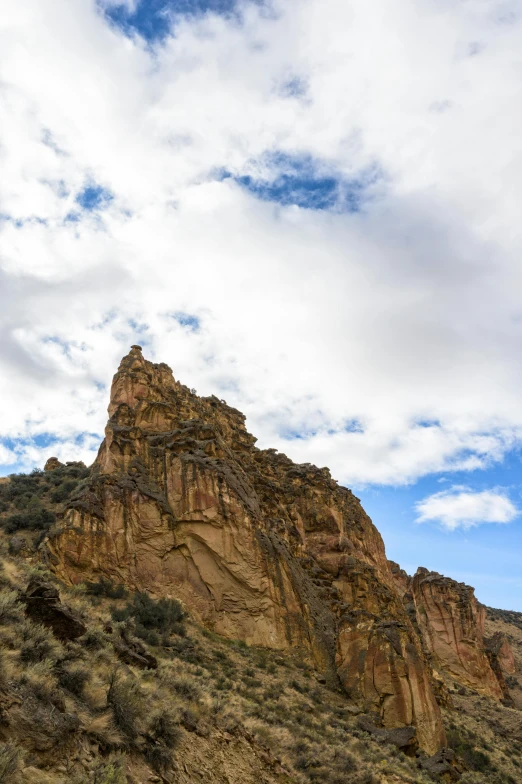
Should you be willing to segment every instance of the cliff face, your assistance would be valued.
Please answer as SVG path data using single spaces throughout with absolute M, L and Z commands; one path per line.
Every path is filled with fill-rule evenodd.
M 516 672 L 516 664 L 513 650 L 507 637 L 500 632 L 496 632 L 492 637 L 485 639 L 486 649 L 489 659 L 497 661 L 500 669 L 509 676 Z
M 332 481 L 328 469 L 296 464 L 274 450 L 259 450 L 245 427 L 243 415 L 215 397 L 199 398 L 174 379 L 167 365 L 147 362 L 137 346 L 122 361 L 113 382 L 106 434 L 86 488 L 69 506 L 61 527 L 47 541 L 49 562 L 60 578 L 73 583 L 104 576 L 133 588 L 178 597 L 206 625 L 225 636 L 276 649 L 297 649 L 334 683 L 339 682 L 362 707 L 378 712 L 385 727 L 415 725 L 420 746 L 432 754 L 445 740 L 439 710 L 433 695 L 427 663 L 393 580 L 380 535 L 351 492 Z
M 470 687 L 480 693 L 499 699 L 503 698 L 503 689 L 491 666 L 484 639 L 485 608 L 476 600 L 473 588 L 420 567 L 412 580 L 411 589 L 415 605 L 417 621 L 426 648 L 435 658 L 438 664 L 460 683 Z

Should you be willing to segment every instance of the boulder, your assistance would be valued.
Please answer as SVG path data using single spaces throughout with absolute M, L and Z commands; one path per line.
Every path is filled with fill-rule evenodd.
M 392 729 L 388 729 L 378 726 L 372 721 L 372 717 L 368 715 L 361 715 L 357 721 L 359 728 L 371 735 L 379 741 L 383 743 L 394 745 L 406 753 L 413 754 L 418 745 L 416 734 L 416 728 L 413 726 L 405 726 Z
M 421 761 L 421 769 L 425 771 L 433 777 L 439 777 L 445 781 L 458 781 L 463 770 L 459 764 L 455 752 L 450 748 L 443 748 L 430 758 Z
M 44 466 L 44 471 L 51 471 L 55 470 L 64 466 L 64 464 L 59 461 L 56 457 L 50 457 L 46 462 Z
M 26 615 L 34 622 L 49 627 L 57 638 L 63 641 L 74 640 L 86 633 L 87 629 L 84 623 L 77 618 L 68 607 L 61 603 L 58 589 L 49 582 L 34 576 L 30 581 L 25 592 L 22 596 L 25 606 Z
M 137 640 L 128 640 L 118 639 L 113 641 L 113 647 L 119 659 L 123 662 L 129 665 L 135 666 L 141 669 L 157 669 L 158 665 L 157 659 L 151 654 L 144 645 Z

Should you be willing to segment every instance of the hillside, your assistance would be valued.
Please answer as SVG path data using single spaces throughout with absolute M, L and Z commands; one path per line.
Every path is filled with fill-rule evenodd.
M 520 666 L 522 633 L 518 615 L 482 608 L 470 587 L 421 568 L 413 578 L 387 560 L 381 537 L 353 494 L 333 481 L 327 468 L 296 464 L 274 450 L 258 450 L 241 414 L 216 397 L 201 398 L 175 380 L 168 366 L 145 361 L 139 347 L 133 347 L 113 380 L 106 436 L 93 467 L 50 460 L 44 469 L 0 482 L 0 529 L 3 568 L 0 608 L 0 641 L 2 652 L 0 781 L 85 782 L 197 781 L 359 784 L 462 780 L 463 784 L 490 782 L 514 784 L 521 780 Z

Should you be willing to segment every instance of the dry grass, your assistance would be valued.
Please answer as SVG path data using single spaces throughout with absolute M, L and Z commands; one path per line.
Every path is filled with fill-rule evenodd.
M 112 623 L 113 610 L 132 604 L 128 596 L 106 596 L 112 589 L 91 596 L 81 588 L 60 588 L 61 597 L 88 626 L 88 633 L 76 643 L 59 644 L 49 631 L 26 620 L 17 596 L 35 570 L 42 575 L 45 571 L 17 557 L 5 557 L 0 573 L 0 640 L 3 644 L 0 688 L 6 688 L 13 702 L 10 731 L 19 751 L 21 740 L 40 763 L 55 766 L 61 760 L 67 768 L 67 777 L 55 780 L 77 784 L 124 784 L 127 770 L 140 764 L 138 781 L 147 781 L 149 775 L 170 775 L 173 763 L 181 764 L 188 749 L 219 739 L 224 749 L 232 737 L 254 749 L 257 759 L 266 759 L 267 781 L 296 784 L 428 784 L 432 780 L 417 767 L 417 760 L 408 758 L 394 748 L 381 745 L 359 730 L 342 693 L 317 682 L 313 669 L 300 660 L 223 639 L 185 618 L 183 634 L 160 635 L 162 644 L 150 648 L 158 660 L 158 670 L 142 671 L 119 663 L 106 623 Z M 488 756 L 491 764 L 483 770 L 470 770 L 461 784 L 506 784 L 522 782 L 522 753 L 512 739 L 520 714 L 469 695 L 455 695 L 456 710 L 446 715 L 465 752 L 467 744 Z M 496 619 L 516 635 L 517 655 L 522 656 L 522 631 Z M 83 769 L 83 756 L 88 752 L 90 769 Z M 485 759 L 467 750 L 479 766 Z M 127 752 L 128 757 L 107 757 L 115 753 Z M 5 764 L 15 752 L 9 745 Z M 502 738 L 495 725 L 507 733 Z

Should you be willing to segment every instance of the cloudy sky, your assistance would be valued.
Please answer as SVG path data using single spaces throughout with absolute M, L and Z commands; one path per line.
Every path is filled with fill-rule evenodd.
M 0 171 L 0 475 L 41 466 L 49 455 L 92 462 L 102 436 L 111 376 L 132 342 L 142 344 L 146 357 L 170 364 L 176 377 L 202 394 L 214 393 L 244 411 L 262 446 L 275 446 L 296 460 L 330 466 L 334 476 L 355 490 L 385 537 L 389 555 L 410 571 L 420 564 L 474 584 L 482 602 L 522 611 L 522 490 L 520 452 L 522 440 L 522 147 L 522 0 L 260 0 L 248 3 L 229 0 L 21 0 L 0 5 Z

